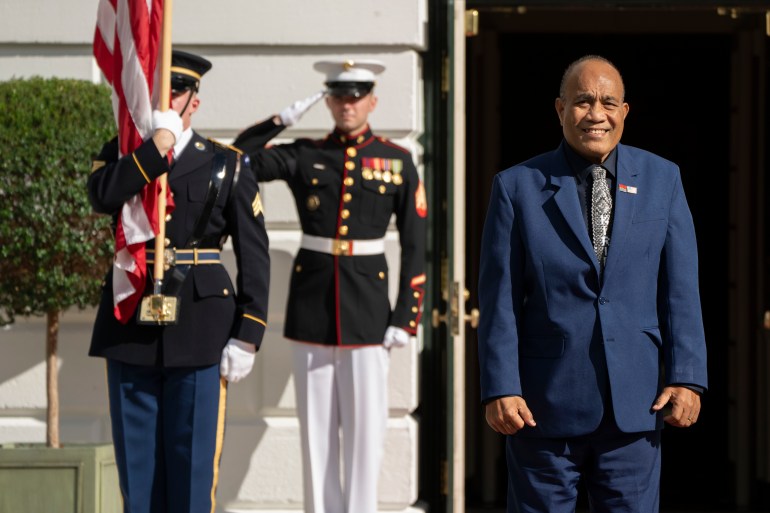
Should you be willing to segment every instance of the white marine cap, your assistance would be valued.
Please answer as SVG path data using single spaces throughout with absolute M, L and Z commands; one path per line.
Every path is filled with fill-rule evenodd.
M 381 61 L 361 59 L 363 60 L 329 60 L 319 61 L 314 64 L 314 69 L 327 75 L 325 83 L 329 89 L 328 94 L 335 96 L 352 96 L 357 97 L 364 96 L 370 92 L 374 85 L 376 76 L 385 70 L 385 65 Z

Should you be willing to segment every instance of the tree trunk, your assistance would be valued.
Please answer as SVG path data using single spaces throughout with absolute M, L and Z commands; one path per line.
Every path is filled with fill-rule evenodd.
M 60 448 L 59 433 L 59 407 L 58 384 L 58 357 L 57 353 L 60 310 L 52 310 L 47 313 L 46 365 L 47 375 L 47 446 L 54 448 Z

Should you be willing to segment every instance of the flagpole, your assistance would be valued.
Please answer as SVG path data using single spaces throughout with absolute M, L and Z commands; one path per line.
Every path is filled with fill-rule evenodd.
M 172 296 L 167 297 L 163 295 L 163 280 L 165 269 L 165 257 L 167 190 L 167 173 L 163 173 L 158 179 L 159 189 L 159 195 L 157 203 L 158 211 L 158 230 L 155 241 L 155 256 L 152 295 L 144 298 L 140 307 L 139 323 L 174 324 L 178 321 L 179 298 Z M 171 83 L 170 70 L 171 66 L 172 46 L 171 40 L 172 0 L 164 0 L 160 53 L 160 85 L 159 104 L 157 108 L 161 111 L 167 111 L 170 105 Z
M 170 73 L 172 48 L 171 30 L 172 26 L 172 0 L 164 0 L 162 32 L 161 38 L 160 80 L 159 111 L 167 111 L 170 105 L 171 81 Z M 158 177 L 160 188 L 160 195 L 158 201 L 158 231 L 155 242 L 154 285 L 154 294 L 161 294 L 162 281 L 164 276 L 165 266 L 165 238 L 167 182 L 167 172 Z

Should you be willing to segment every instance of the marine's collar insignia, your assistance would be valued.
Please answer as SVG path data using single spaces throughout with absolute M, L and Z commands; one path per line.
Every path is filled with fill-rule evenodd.
M 204 143 L 200 141 L 196 141 L 195 144 L 195 148 L 200 151 L 206 150 L 205 149 L 205 145 Z

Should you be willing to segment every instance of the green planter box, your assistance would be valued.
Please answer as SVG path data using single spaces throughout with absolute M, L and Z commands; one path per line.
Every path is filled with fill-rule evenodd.
M 121 513 L 122 503 L 113 449 L 112 445 L 70 445 L 55 449 L 36 444 L 17 444 L 13 445 L 0 445 L 0 513 Z

